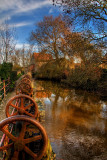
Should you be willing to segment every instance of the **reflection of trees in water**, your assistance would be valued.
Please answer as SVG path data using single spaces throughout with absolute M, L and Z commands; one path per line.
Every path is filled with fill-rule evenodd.
M 69 108 L 73 108 L 74 111 L 73 111 L 75 115 L 82 116 L 81 115 L 81 114 L 79 115 L 79 113 L 87 114 L 87 115 L 94 114 L 92 115 L 97 114 L 99 114 L 99 117 L 102 109 L 103 109 L 101 103 L 100 98 L 93 93 L 90 93 L 86 91 L 77 90 L 71 89 L 73 90 L 67 89 L 62 88 L 60 84 L 51 82 L 52 81 L 45 82 L 47 81 L 39 81 L 39 85 L 46 90 L 47 93 L 53 93 L 55 96 L 52 107 L 54 108 L 52 110 L 54 118 L 55 116 L 55 112 L 56 108 L 60 105 L 58 105 L 59 103 L 59 99 L 63 100 L 62 101 L 61 104 L 62 102 L 62 107 L 65 106 L 66 106 L 67 111 Z M 48 95 L 49 100 L 50 99 Z
M 100 113 L 101 107 L 101 103 L 99 97 L 98 98 L 95 94 L 89 93 L 86 91 L 79 91 L 78 89 L 78 93 L 76 90 L 71 91 L 73 90 L 69 91 L 66 102 L 66 105 L 67 103 L 69 107 L 74 107 L 76 111 L 77 110 L 80 110 L 78 111 L 84 112 L 88 114 Z
M 98 118 L 100 117 L 100 113 L 102 109 L 101 101 L 100 101 L 99 97 L 92 93 L 89 93 L 85 91 L 81 91 L 72 89 L 73 90 L 62 88 L 59 84 L 50 82 L 51 81 L 46 82 L 42 81 L 38 83 L 40 84 L 47 93 L 52 93 L 54 94 L 54 98 L 52 99 L 52 103 L 51 116 L 54 121 L 55 125 L 53 127 L 54 132 L 58 128 L 62 127 L 58 132 L 65 130 L 66 126 L 70 123 L 71 124 L 73 128 L 79 129 L 79 132 L 83 131 L 82 130 L 87 133 L 89 132 L 93 134 L 93 135 L 98 133 L 99 135 L 103 135 L 107 132 L 106 127 L 106 120 Z M 51 101 L 51 96 L 49 98 Z M 63 121 L 61 122 L 59 124 L 59 121 Z
M 54 119 L 56 116 L 56 109 L 58 105 L 59 94 L 57 93 L 55 96 L 55 97 L 52 107 L 52 113 Z
M 95 104 L 98 103 L 99 99 L 100 101 L 99 97 L 94 94 L 90 93 L 89 93 L 86 91 L 71 89 L 73 90 L 69 89 L 62 88 L 60 84 L 58 83 L 53 82 L 49 81 L 48 82 L 46 81 L 39 81 L 39 85 L 43 87 L 45 91 L 46 89 L 49 93 L 49 91 L 54 94 L 56 95 L 60 95 L 58 96 L 61 97 L 63 100 L 67 98 L 69 101 L 69 98 L 73 100 L 75 100 L 80 101 L 82 97 L 84 103 L 88 103 L 86 102 L 90 103 L 91 102 Z
M 60 84 L 54 82 L 48 81 L 49 82 L 45 81 L 39 81 L 39 83 L 38 81 L 39 85 L 43 87 L 44 89 L 45 90 L 52 93 L 56 95 L 60 95 L 58 96 L 61 97 L 63 99 L 67 97 L 68 93 L 68 89 L 63 89 Z

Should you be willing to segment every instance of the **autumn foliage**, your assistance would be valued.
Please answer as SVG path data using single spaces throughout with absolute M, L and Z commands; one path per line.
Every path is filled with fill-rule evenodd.
M 52 55 L 53 59 L 41 66 L 37 72 L 36 73 L 36 78 L 40 78 L 52 80 L 62 81 L 68 85 L 86 89 L 90 90 L 91 89 L 96 89 L 101 78 L 103 72 L 100 66 L 102 62 L 101 60 L 102 58 L 102 52 L 98 47 L 96 48 L 94 44 L 95 43 L 90 43 L 90 41 L 83 33 L 79 32 L 73 32 L 69 26 L 67 25 L 65 20 L 63 20 L 62 16 L 55 17 L 55 19 L 53 16 L 44 17 L 42 21 L 37 24 L 35 31 L 32 32 L 30 37 L 31 41 L 39 45 L 39 49 L 42 51 L 46 51 L 44 52 Z M 79 58 L 79 63 L 75 63 Z

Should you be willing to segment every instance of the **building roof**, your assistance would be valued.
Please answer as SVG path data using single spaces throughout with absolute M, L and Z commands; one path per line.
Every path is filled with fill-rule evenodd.
M 33 53 L 33 55 L 35 59 L 35 61 L 40 61 L 38 62 L 44 61 L 48 61 L 53 59 L 51 54 L 41 53 Z

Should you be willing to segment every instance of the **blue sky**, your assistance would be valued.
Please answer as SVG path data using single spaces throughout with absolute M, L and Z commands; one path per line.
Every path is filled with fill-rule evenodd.
M 61 7 L 57 6 L 56 7 L 52 5 L 52 0 L 0 0 L 0 24 L 4 23 L 5 21 L 6 20 L 7 20 L 11 27 L 15 27 L 16 29 L 16 33 L 17 41 L 16 45 L 18 49 L 19 48 L 23 46 L 24 43 L 26 47 L 28 42 L 27 40 L 29 37 L 31 31 L 35 28 L 34 24 L 35 24 L 42 20 L 44 16 L 47 16 L 52 15 L 57 16 L 62 13 Z M 80 22 L 81 22 L 80 18 L 77 22 L 77 23 L 74 27 L 73 25 L 74 30 L 80 32 L 83 30 L 85 30 L 85 28 L 82 28 Z M 97 31 L 97 29 L 96 24 L 93 29 L 92 27 L 94 26 L 90 22 L 89 26 L 92 30 Z
M 0 0 L 0 24 L 4 23 L 6 19 L 7 20 L 8 20 L 9 25 L 13 27 L 15 27 L 16 31 L 17 41 L 17 47 L 21 47 L 24 43 L 25 45 L 28 43 L 27 40 L 31 31 L 35 28 L 34 24 L 42 20 L 44 16 L 55 15 L 53 16 L 58 16 L 61 12 L 59 8 L 60 7 L 54 7 L 51 0 Z

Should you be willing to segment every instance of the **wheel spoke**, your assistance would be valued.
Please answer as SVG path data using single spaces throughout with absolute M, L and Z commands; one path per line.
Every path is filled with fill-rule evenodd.
M 7 130 L 3 128 L 1 129 L 4 134 L 10 139 L 13 141 L 16 141 L 17 138 L 14 136 Z
M 13 158 L 12 156 L 11 160 L 18 160 L 19 152 L 18 151 L 14 151 Z
M 24 108 L 24 100 L 25 99 L 21 98 L 21 108 Z
M 33 103 L 29 104 L 29 105 L 25 107 L 25 111 L 26 110 L 34 105 L 34 103 Z
M 8 144 L 4 146 L 0 147 L 0 151 L 9 149 L 10 148 L 13 146 L 13 143 L 9 144 Z
M 18 93 L 16 94 L 21 93 L 21 88 L 22 90 L 21 86 L 20 86 L 16 88 L 16 93 Z
M 25 89 L 22 90 L 28 94 L 31 94 Z
M 25 145 L 27 143 L 28 143 L 36 141 L 42 139 L 42 136 L 41 135 L 37 135 L 37 136 L 25 139 L 24 140 Z
M 17 109 L 17 110 L 21 109 L 15 105 L 11 103 L 10 106 L 12 106 L 12 107 Z
M 37 158 L 37 154 L 36 154 L 30 150 L 26 145 L 24 148 L 24 149 L 26 153 L 27 153 L 35 159 Z
M 27 122 L 24 122 L 22 126 L 21 133 L 20 131 L 19 138 L 22 139 L 23 139 L 25 135 Z
M 12 114 L 10 115 L 13 116 L 14 116 L 18 114 L 18 111 Z
M 31 117 L 33 117 L 35 116 L 30 113 L 26 111 L 24 111 L 25 114 Z
M 26 131 L 31 132 L 35 132 L 35 128 L 27 128 Z

